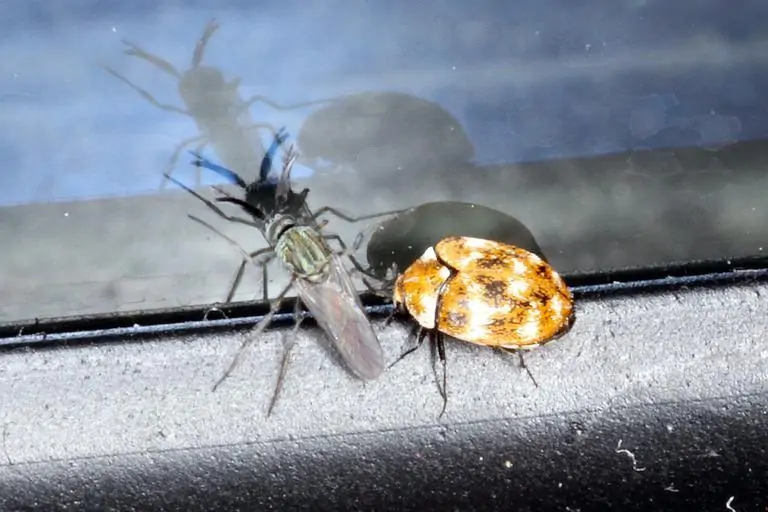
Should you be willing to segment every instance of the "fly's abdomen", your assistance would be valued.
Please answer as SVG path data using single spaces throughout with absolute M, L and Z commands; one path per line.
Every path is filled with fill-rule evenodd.
M 306 226 L 294 226 L 281 235 L 274 250 L 285 266 L 287 270 L 299 277 L 313 281 L 322 280 L 326 274 L 326 270 L 331 258 L 330 250 L 319 232 L 313 228 Z

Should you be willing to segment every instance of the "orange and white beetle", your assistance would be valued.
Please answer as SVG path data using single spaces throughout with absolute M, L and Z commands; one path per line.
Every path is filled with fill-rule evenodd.
M 563 279 L 550 265 L 537 255 L 514 246 L 489 240 L 459 236 L 451 236 L 443 239 L 425 251 L 421 257 L 396 277 L 393 290 L 393 299 L 397 308 L 410 314 L 420 326 L 416 346 L 404 353 L 398 361 L 419 347 L 427 334 L 437 344 L 438 354 L 444 368 L 441 394 L 444 401 L 442 416 L 447 402 L 445 387 L 445 353 L 442 335 L 447 335 L 463 341 L 518 353 L 522 349 L 531 349 L 564 335 L 574 323 L 573 297 Z

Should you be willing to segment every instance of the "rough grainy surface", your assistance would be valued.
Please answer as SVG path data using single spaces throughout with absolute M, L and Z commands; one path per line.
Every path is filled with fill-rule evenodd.
M 475 509 L 516 503 L 520 510 L 540 510 L 545 503 L 557 510 L 604 506 L 623 510 L 688 504 L 702 510 L 722 509 L 731 495 L 744 511 L 765 498 L 768 397 L 768 318 L 764 314 L 767 285 L 751 285 L 579 302 L 575 326 L 567 336 L 528 355 L 526 361 L 541 386 L 536 389 L 516 362 L 482 349 L 456 343 L 448 344 L 449 402 L 445 418 L 437 420 L 440 402 L 425 349 L 408 358 L 378 380 L 364 385 L 353 379 L 313 340 L 317 331 L 302 331 L 277 409 L 268 421 L 264 416 L 280 355 L 279 332 L 266 335 L 251 349 L 245 362 L 214 395 L 209 389 L 233 356 L 238 340 L 227 334 L 3 353 L 0 362 L 2 453 L 0 465 L 0 510 L 13 510 L 28 499 L 52 506 L 152 506 L 174 509 L 198 503 L 201 508 L 233 507 L 282 508 L 308 501 L 334 508 L 369 508 L 408 500 L 412 508 L 452 504 Z M 395 324 L 380 334 L 389 358 L 394 359 L 405 341 L 404 328 Z

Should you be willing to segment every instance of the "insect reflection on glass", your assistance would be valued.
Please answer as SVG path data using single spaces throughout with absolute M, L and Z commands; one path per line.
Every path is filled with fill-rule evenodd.
M 285 154 L 282 172 L 277 180 L 271 178 L 270 173 L 273 155 L 286 137 L 282 129 L 266 154 L 258 179 L 249 185 L 237 174 L 197 156 L 195 164 L 213 170 L 245 190 L 245 199 L 235 198 L 219 188 L 215 188 L 222 195 L 215 200 L 239 205 L 252 219 L 247 219 L 228 215 L 215 204 L 173 178 L 166 177 L 201 200 L 222 218 L 258 228 L 270 246 L 248 254 L 241 265 L 228 297 L 233 297 L 247 260 L 263 266 L 276 257 L 291 274 L 290 281 L 273 302 L 269 312 L 248 335 L 234 360 L 214 388 L 218 387 L 239 363 L 248 343 L 268 326 L 278 309 L 281 301 L 292 287 L 296 288 L 300 299 L 296 303 L 294 335 L 304 317 L 300 303 L 304 303 L 330 338 L 354 374 L 365 380 L 375 379 L 383 372 L 385 363 L 383 351 L 364 311 L 350 275 L 343 265 L 342 255 L 334 251 L 327 243 L 331 238 L 342 245 L 343 253 L 348 251 L 338 235 L 322 233 L 321 228 L 327 221 L 317 223 L 318 215 L 329 212 L 351 221 L 375 217 L 383 214 L 355 218 L 347 216 L 330 207 L 323 208 L 314 213 L 310 212 L 306 204 L 307 189 L 295 194 L 290 186 L 290 172 L 298 154 L 292 148 Z M 286 349 L 277 383 L 268 412 L 272 410 L 280 389 L 293 339 Z M 199 218 L 190 216 L 194 220 L 215 231 L 232 243 L 236 243 Z M 352 256 L 348 257 L 356 267 L 361 268 Z
M 562 278 L 548 263 L 535 254 L 511 245 L 477 238 L 452 236 L 445 238 L 425 251 L 423 255 L 396 278 L 391 286 L 393 299 L 398 309 L 407 311 L 419 325 L 416 345 L 404 353 L 394 364 L 420 347 L 428 334 L 443 367 L 442 385 L 438 387 L 443 400 L 442 416 L 447 405 L 446 376 L 446 362 L 443 335 L 448 335 L 462 341 L 517 353 L 520 357 L 521 365 L 526 368 L 520 350 L 532 349 L 561 336 L 569 330 L 574 320 L 573 303 L 571 294 Z
M 261 94 L 246 100 L 239 96 L 240 78 L 226 81 L 221 71 L 214 67 L 201 65 L 208 41 L 220 26 L 215 19 L 206 24 L 203 34 L 196 44 L 192 58 L 192 67 L 182 74 L 172 64 L 162 58 L 147 52 L 134 43 L 123 40 L 124 44 L 129 47 L 124 53 L 147 61 L 178 80 L 178 91 L 187 109 L 160 102 L 152 95 L 109 67 L 103 66 L 108 72 L 127 84 L 153 105 L 163 110 L 189 116 L 195 121 L 200 134 L 182 141 L 174 150 L 164 174 L 171 174 L 182 150 L 196 143 L 196 152 L 200 152 L 206 145 L 211 144 L 219 157 L 229 167 L 249 176 L 254 175 L 251 171 L 257 169 L 263 156 L 263 149 L 258 137 L 251 136 L 253 131 L 263 128 L 274 134 L 275 130 L 270 124 L 253 122 L 248 109 L 253 103 L 260 102 L 282 111 L 323 103 L 328 100 L 319 100 L 282 107 Z M 200 171 L 198 167 L 195 186 L 200 186 Z M 165 187 L 165 178 L 161 183 L 161 188 Z

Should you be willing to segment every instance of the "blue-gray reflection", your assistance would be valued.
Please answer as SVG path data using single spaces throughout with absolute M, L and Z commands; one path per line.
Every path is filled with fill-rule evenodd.
M 466 4 L 431 1 L 400 3 L 301 2 L 217 3 L 217 10 L 194 5 L 131 3 L 130 8 L 113 3 L 14 3 L 13 21 L 4 30 L 0 68 L 0 118 L 7 129 L 0 132 L 0 151 L 4 164 L 0 204 L 155 192 L 163 168 L 177 143 L 199 133 L 193 120 L 155 108 L 96 65 L 103 61 L 154 94 L 160 102 L 183 106 L 175 80 L 145 63 L 122 55 L 121 38 L 129 39 L 183 69 L 206 22 L 215 17 L 223 26 L 210 43 L 205 60 L 229 81 L 240 77 L 240 97 L 262 94 L 284 105 L 369 91 L 395 91 L 437 103 L 459 122 L 475 149 L 475 166 L 690 143 L 717 145 L 737 139 L 766 136 L 768 103 L 764 96 L 766 45 L 762 32 L 768 9 L 764 2 L 747 1 L 737 10 L 712 0 L 682 6 L 671 2 L 592 2 L 487 0 Z M 318 107 L 281 112 L 261 103 L 249 109 L 254 122 L 286 127 L 299 134 L 307 116 Z M 194 169 L 180 164 L 179 177 L 193 181 Z

